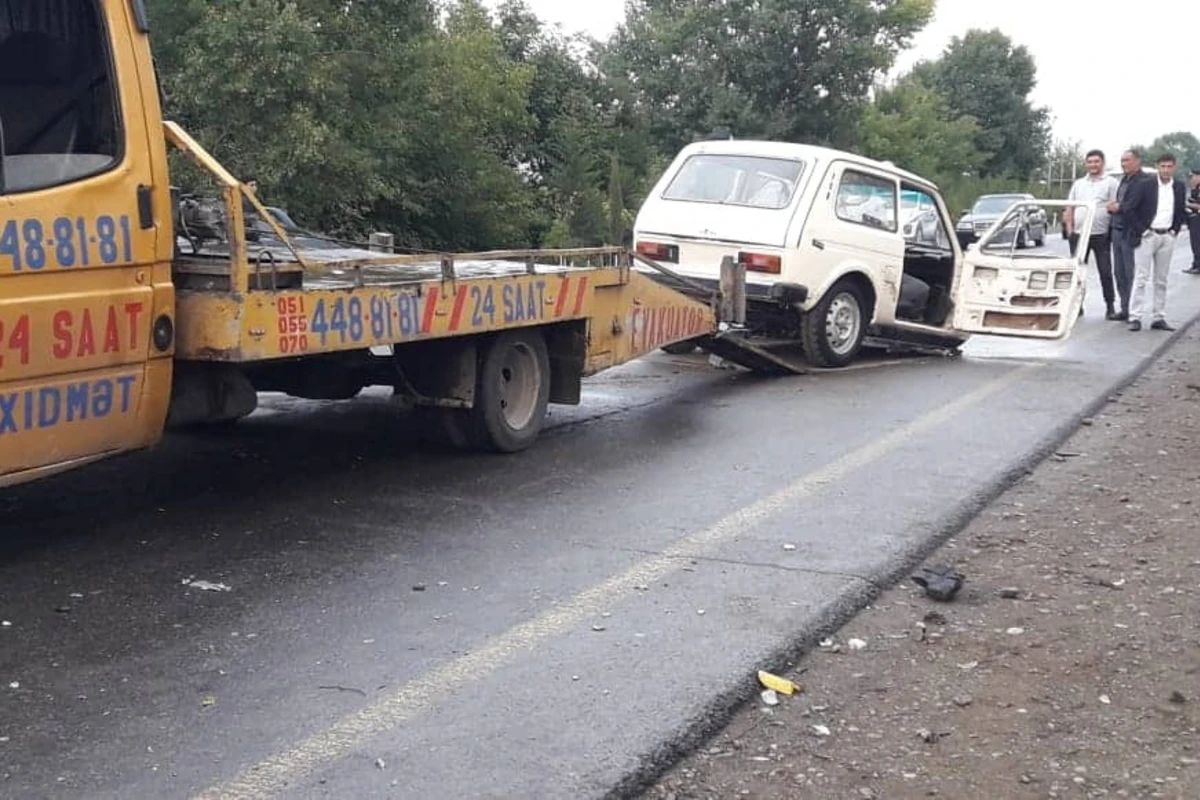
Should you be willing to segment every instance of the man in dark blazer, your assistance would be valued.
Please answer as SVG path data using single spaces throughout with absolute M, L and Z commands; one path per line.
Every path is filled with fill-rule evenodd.
M 1193 257 L 1191 266 L 1183 271 L 1189 274 L 1200 275 L 1200 166 L 1194 166 L 1190 169 L 1189 178 L 1190 191 L 1187 204 L 1187 223 Z
M 1155 330 L 1170 331 L 1175 329 L 1166 322 L 1165 311 L 1168 277 L 1178 234 L 1186 222 L 1186 210 L 1187 192 L 1185 184 L 1175 178 L 1176 160 L 1172 154 L 1164 154 L 1157 159 L 1157 178 L 1149 182 L 1156 199 L 1153 213 L 1136 249 L 1135 260 L 1136 267 L 1131 297 L 1129 326 L 1131 331 L 1141 331 L 1148 283 L 1152 285 L 1151 328 Z
M 1121 305 L 1120 312 L 1112 318 L 1121 321 L 1129 320 L 1131 293 L 1136 268 L 1135 254 L 1157 211 L 1157 193 L 1153 176 L 1144 172 L 1140 154 L 1133 150 L 1123 151 L 1120 162 L 1124 174 L 1117 188 L 1117 199 L 1108 203 L 1106 207 L 1111 215 L 1111 227 L 1114 262 L 1114 278 Z

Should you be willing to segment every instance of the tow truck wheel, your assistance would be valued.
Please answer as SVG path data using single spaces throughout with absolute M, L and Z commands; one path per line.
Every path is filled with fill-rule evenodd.
M 516 330 L 502 333 L 482 348 L 474 404 L 472 410 L 449 415 L 443 425 L 443 431 L 454 445 L 461 448 L 486 449 L 504 453 L 519 452 L 529 447 L 536 439 L 544 423 L 548 406 L 551 376 L 547 346 L 541 332 L 536 330 Z
M 861 289 L 852 280 L 844 279 L 833 286 L 813 309 L 803 317 L 801 328 L 802 343 L 807 361 L 818 367 L 843 367 L 852 363 L 861 348 L 864 337 L 868 313 Z

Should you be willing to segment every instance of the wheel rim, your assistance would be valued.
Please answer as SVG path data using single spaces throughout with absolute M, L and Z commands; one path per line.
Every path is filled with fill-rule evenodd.
M 537 409 L 542 377 L 537 359 L 530 347 L 523 343 L 516 343 L 507 348 L 499 374 L 498 394 L 501 412 L 507 425 L 514 430 L 522 430 L 530 424 Z
M 852 350 L 857 342 L 862 325 L 862 312 L 857 300 L 850 292 L 841 292 L 834 297 L 830 304 L 826 317 L 826 339 L 831 350 L 837 355 L 844 356 Z

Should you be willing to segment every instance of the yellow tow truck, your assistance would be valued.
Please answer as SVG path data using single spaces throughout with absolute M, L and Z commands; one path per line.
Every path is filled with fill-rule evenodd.
M 727 262 L 722 291 L 706 297 L 684 279 L 621 248 L 513 251 L 433 256 L 300 248 L 255 196 L 180 128 L 163 118 L 142 0 L 0 0 L 0 429 L 0 487 L 14 485 L 157 442 L 167 427 L 236 420 L 254 411 L 258 391 L 280 391 L 307 398 L 344 399 L 371 385 L 385 385 L 435 421 L 456 445 L 512 452 L 528 447 L 541 429 L 548 403 L 578 404 L 583 377 L 672 344 L 703 338 L 721 342 L 710 348 L 754 368 L 789 370 L 787 364 L 723 334 L 719 318 L 736 321 L 744 315 L 744 269 Z M 212 249 L 192 236 L 197 210 L 173 195 L 167 146 L 178 148 L 211 177 L 221 193 Z M 248 239 L 244 206 L 266 223 L 270 246 Z

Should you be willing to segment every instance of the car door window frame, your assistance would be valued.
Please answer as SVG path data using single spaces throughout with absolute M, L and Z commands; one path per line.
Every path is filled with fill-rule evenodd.
M 899 198 L 900 194 L 899 181 L 893 176 L 885 176 L 865 169 L 855 164 L 844 166 L 839 176 L 834 196 L 834 214 L 838 220 L 870 229 L 894 234 L 899 232 Z M 883 220 L 883 226 L 877 226 L 843 214 L 841 201 L 848 177 L 861 179 L 859 186 L 871 186 L 884 189 L 884 185 L 891 190 L 891 220 Z

